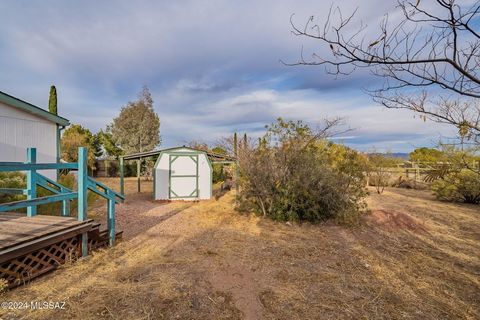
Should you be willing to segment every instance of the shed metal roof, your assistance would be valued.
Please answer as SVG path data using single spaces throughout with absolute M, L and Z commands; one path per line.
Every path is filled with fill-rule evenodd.
M 145 152 L 131 154 L 123 156 L 123 160 L 132 160 L 144 158 L 154 156 L 156 156 L 165 151 L 169 151 L 183 148 L 190 149 L 196 151 L 203 152 L 209 157 L 212 162 L 231 162 L 235 161 L 235 158 L 227 155 L 216 153 L 210 152 L 203 150 L 198 149 L 185 146 L 178 146 L 180 147 L 175 147 L 156 150 Z
M 32 104 L 0 91 L 0 102 L 1 102 L 14 107 L 43 118 L 49 121 L 53 122 L 62 126 L 67 126 L 71 123 L 67 119 L 51 113 L 39 107 Z

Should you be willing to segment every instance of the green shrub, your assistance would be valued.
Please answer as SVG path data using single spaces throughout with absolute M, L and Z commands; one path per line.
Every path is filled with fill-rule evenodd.
M 308 126 L 300 122 L 285 122 L 280 119 L 277 123 L 268 128 L 266 136 L 259 141 L 264 141 L 256 149 L 248 150 L 242 150 L 239 154 L 239 158 L 241 170 L 241 185 L 239 197 L 240 208 L 252 209 L 259 214 L 280 221 L 296 220 L 313 222 L 330 219 L 345 221 L 353 221 L 364 206 L 363 199 L 365 195 L 364 159 L 356 152 L 346 147 L 334 144 L 313 133 Z
M 119 167 L 119 163 L 116 161 L 108 161 L 107 159 L 108 163 L 108 176 L 111 177 L 118 177 L 119 175 L 120 168 Z
M 224 171 L 223 168 L 224 167 L 223 164 L 217 164 L 215 163 L 211 166 L 213 167 L 212 176 L 213 183 L 224 181 L 225 177 Z
M 441 179 L 438 180 L 433 183 L 432 188 L 438 199 L 450 201 L 456 201 L 476 204 L 480 204 L 480 174 L 468 169 L 464 169 L 457 172 L 452 172 L 448 174 Z
M 18 172 L 0 172 L 0 188 L 19 188 L 23 189 L 26 185 L 25 178 L 25 174 Z M 22 199 L 26 196 L 19 195 L 0 194 L 0 203 L 10 202 L 13 201 L 17 201 Z

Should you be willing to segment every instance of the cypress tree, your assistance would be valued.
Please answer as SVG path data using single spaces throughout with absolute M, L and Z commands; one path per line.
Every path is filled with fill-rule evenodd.
M 237 134 L 235 131 L 234 135 L 233 140 L 234 157 L 237 157 L 237 149 L 238 143 L 237 138 Z
M 243 146 L 244 150 L 246 150 L 248 146 L 247 134 L 245 132 L 243 139 Z
M 56 88 L 53 84 L 50 88 L 49 103 L 49 112 L 56 115 L 58 114 L 57 111 L 57 95 Z

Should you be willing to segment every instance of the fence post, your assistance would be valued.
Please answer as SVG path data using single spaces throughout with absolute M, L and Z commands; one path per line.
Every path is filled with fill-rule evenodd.
M 109 242 L 110 246 L 114 246 L 115 242 L 115 195 L 113 194 L 108 190 L 107 191 L 108 200 L 107 204 L 108 218 L 107 223 L 109 235 Z
M 26 179 L 27 181 L 27 199 L 30 200 L 36 198 L 36 170 L 31 169 L 27 171 Z M 28 148 L 27 151 L 27 163 L 31 163 L 32 164 L 36 163 L 36 148 Z M 32 206 L 27 207 L 27 216 L 30 217 L 35 216 L 37 213 L 37 209 L 36 205 L 32 205 Z
M 137 160 L 137 192 L 140 192 L 141 191 L 140 182 L 140 175 L 141 167 L 140 163 L 141 159 Z
M 77 176 L 78 206 L 78 221 L 85 221 L 87 218 L 87 148 L 83 147 L 79 147 L 78 152 L 78 172 Z M 82 234 L 82 256 L 88 256 L 88 241 L 87 234 L 86 232 Z
M 120 192 L 123 196 L 124 194 L 124 158 L 122 157 L 120 157 Z

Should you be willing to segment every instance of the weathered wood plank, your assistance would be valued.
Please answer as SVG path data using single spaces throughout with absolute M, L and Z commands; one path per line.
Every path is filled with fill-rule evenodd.
M 84 224 L 91 224 L 92 220 L 80 221 L 74 218 L 70 217 L 55 216 L 37 215 L 32 217 L 28 217 L 21 213 L 15 213 L 9 212 L 7 213 L 0 213 L 0 251 L 12 246 L 18 245 L 27 242 L 32 241 L 63 230 L 68 230 Z

